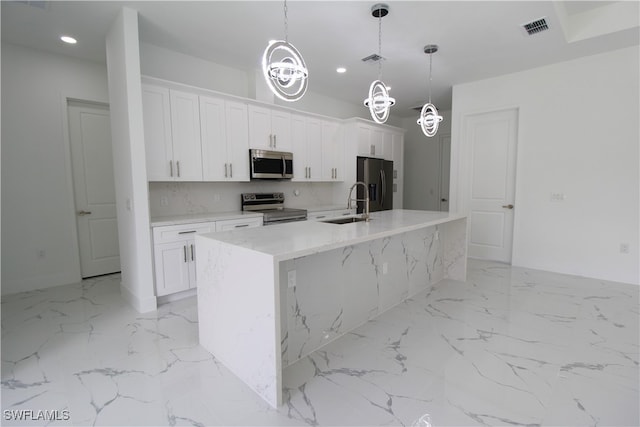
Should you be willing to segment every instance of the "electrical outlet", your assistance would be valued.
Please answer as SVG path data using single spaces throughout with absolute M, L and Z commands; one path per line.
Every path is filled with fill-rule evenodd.
M 388 272 L 388 263 L 386 262 L 384 262 L 382 268 L 383 275 L 386 275 Z
M 563 193 L 557 193 L 553 192 L 550 196 L 550 200 L 554 202 L 560 202 L 565 200 L 566 199 L 566 195 Z
M 46 256 L 46 251 L 43 249 L 39 249 L 37 252 L 37 259 L 44 259 Z
M 218 202 L 222 199 L 221 198 L 220 194 L 217 194 L 217 193 L 213 195 L 213 198 L 214 202 Z
M 627 243 L 621 243 L 620 246 L 620 253 L 627 254 L 629 253 L 629 244 Z
M 164 196 L 162 196 L 160 200 L 160 205 L 164 207 L 167 207 L 169 204 L 168 197 Z

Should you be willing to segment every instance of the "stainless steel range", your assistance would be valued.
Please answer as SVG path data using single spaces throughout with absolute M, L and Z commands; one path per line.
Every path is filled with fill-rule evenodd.
M 264 225 L 269 225 L 297 221 L 303 221 L 307 219 L 307 211 L 303 209 L 284 208 L 284 193 L 277 192 L 275 193 L 245 193 L 241 194 L 241 202 L 242 210 L 263 213 L 263 221 Z

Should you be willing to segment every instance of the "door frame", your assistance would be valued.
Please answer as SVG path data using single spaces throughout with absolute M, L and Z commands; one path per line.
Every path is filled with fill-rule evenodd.
M 72 167 L 72 160 L 68 110 L 69 102 L 75 102 L 101 106 L 110 106 L 108 100 L 87 99 L 86 98 L 62 94 L 60 98 L 60 105 L 62 124 L 64 151 L 64 160 L 66 188 L 67 197 L 69 201 L 67 212 L 67 217 L 71 221 L 69 241 L 73 252 L 77 255 L 73 261 L 73 270 L 68 274 L 73 277 L 74 283 L 82 281 L 82 277 L 80 257 L 79 238 L 78 227 L 76 219 L 75 197 Z
M 516 259 L 515 255 L 519 236 L 517 232 L 519 228 L 520 217 L 517 209 L 521 187 L 520 173 L 522 164 L 522 154 L 526 145 L 522 137 L 522 130 L 521 121 L 522 109 L 520 105 L 514 104 L 482 109 L 478 109 L 461 112 L 457 112 L 454 116 L 457 120 L 457 124 L 452 128 L 451 155 L 450 206 L 450 211 L 465 215 L 469 214 L 471 176 L 469 175 L 471 162 L 472 150 L 468 144 L 467 127 L 469 117 L 490 113 L 494 113 L 506 111 L 515 111 L 518 118 L 518 124 L 516 132 L 516 146 L 514 194 L 514 204 L 517 208 L 512 211 L 514 216 L 512 238 L 511 260 Z M 467 220 L 467 236 L 470 232 L 470 225 Z

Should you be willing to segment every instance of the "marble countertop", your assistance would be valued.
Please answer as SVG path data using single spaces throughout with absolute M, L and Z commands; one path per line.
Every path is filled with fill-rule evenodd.
M 191 214 L 185 214 L 156 217 L 151 218 L 150 223 L 152 227 L 178 225 L 204 222 L 226 220 L 249 218 L 258 217 L 262 217 L 262 213 L 237 211 L 230 212 L 215 212 Z
M 360 222 L 340 225 L 315 221 L 303 221 L 246 229 L 198 235 L 196 238 L 210 239 L 223 242 L 273 256 L 276 261 L 291 259 L 390 236 L 452 221 L 465 218 L 465 215 L 455 214 L 447 212 L 407 210 L 390 210 L 372 213 L 370 222 Z

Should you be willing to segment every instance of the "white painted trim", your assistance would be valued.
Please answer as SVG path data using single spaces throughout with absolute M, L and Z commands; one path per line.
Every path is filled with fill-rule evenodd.
M 62 286 L 69 284 L 79 283 L 81 279 L 71 272 L 66 272 L 53 275 L 49 274 L 17 280 L 3 281 L 1 291 L 3 295 L 9 295 L 18 293 L 50 288 L 58 286 Z
M 133 293 L 121 282 L 120 285 L 120 292 L 124 300 L 131 305 L 134 309 L 140 313 L 145 313 L 157 310 L 157 299 L 155 296 L 149 297 L 143 299 L 139 298 Z

